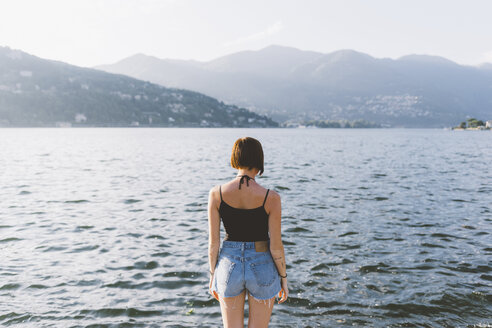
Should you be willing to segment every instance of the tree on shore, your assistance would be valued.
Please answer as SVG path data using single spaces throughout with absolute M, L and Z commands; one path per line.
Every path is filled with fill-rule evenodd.
M 478 120 L 474 118 L 470 118 L 466 121 L 468 122 L 468 127 L 473 128 L 480 127 L 478 126 L 483 126 L 485 125 L 483 121 L 482 120 Z

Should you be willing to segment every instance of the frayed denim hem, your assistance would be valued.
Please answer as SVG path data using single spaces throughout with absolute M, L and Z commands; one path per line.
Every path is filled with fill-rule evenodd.
M 252 293 L 248 291 L 249 295 L 253 297 L 254 299 L 258 301 L 269 300 L 272 298 L 277 296 L 278 294 L 282 289 L 280 286 L 280 288 L 276 293 L 275 292 L 273 296 L 265 298 L 261 298 L 255 297 Z

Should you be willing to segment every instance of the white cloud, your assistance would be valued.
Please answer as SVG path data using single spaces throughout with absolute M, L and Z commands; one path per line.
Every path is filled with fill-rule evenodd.
M 492 63 L 492 50 L 487 52 L 486 52 L 482 54 L 480 58 L 479 63 Z
M 243 37 L 237 39 L 223 44 L 226 47 L 236 46 L 242 44 L 252 41 L 255 41 L 264 39 L 269 37 L 281 31 L 284 27 L 283 23 L 280 21 L 278 21 L 273 24 L 265 29 L 265 30 Z

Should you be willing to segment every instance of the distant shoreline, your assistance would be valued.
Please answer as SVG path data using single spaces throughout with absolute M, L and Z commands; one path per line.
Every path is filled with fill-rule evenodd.
M 302 127 L 274 126 L 270 126 L 266 127 L 262 126 L 218 126 L 214 127 L 206 126 L 189 126 L 143 125 L 138 126 L 126 125 L 77 125 L 67 126 L 45 125 L 33 125 L 29 126 L 23 125 L 17 126 L 0 126 L 0 129 L 17 128 L 26 128 L 24 129 L 33 128 L 61 129 L 80 128 L 130 128 L 134 129 L 143 128 L 163 128 L 184 129 L 188 128 L 207 129 L 233 129 L 237 128 L 248 129 L 280 129 L 303 130 L 327 130 L 325 129 L 334 130 L 377 130 L 400 129 L 424 129 L 428 130 L 432 129 L 437 130 L 447 130 L 451 131 L 456 130 L 464 130 L 462 129 L 455 129 L 448 127 L 406 127 L 402 126 L 388 127 L 311 127 Z M 465 129 L 468 130 L 480 130 L 478 129 Z M 483 130 L 491 130 L 489 129 L 480 129 Z
M 463 131 L 489 131 L 492 129 L 488 128 L 453 128 L 450 130 Z

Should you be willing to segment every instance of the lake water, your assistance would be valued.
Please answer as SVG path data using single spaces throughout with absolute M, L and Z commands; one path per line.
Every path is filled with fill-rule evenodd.
M 0 255 L 0 325 L 22 327 L 218 327 L 222 325 L 219 304 L 208 294 L 207 223 L 207 200 L 209 188 L 234 178 L 236 171 L 229 166 L 230 153 L 235 139 L 244 136 L 256 137 L 262 142 L 265 154 L 265 174 L 256 180 L 264 186 L 278 191 L 282 198 L 282 228 L 288 266 L 290 299 L 274 308 L 270 327 L 492 327 L 492 132 L 406 129 L 227 129 L 74 128 L 69 129 L 0 129 Z

